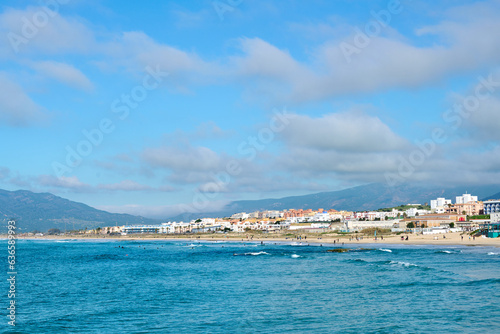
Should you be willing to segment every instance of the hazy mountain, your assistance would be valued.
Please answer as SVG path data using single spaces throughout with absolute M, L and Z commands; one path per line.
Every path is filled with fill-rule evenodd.
M 455 202 L 455 197 L 468 192 L 482 199 L 500 191 L 500 186 L 496 185 L 480 186 L 452 186 L 448 187 L 430 186 L 418 186 L 404 185 L 396 187 L 392 187 L 385 184 L 369 184 L 338 191 L 317 193 L 308 195 L 287 197 L 278 199 L 271 199 L 236 201 L 230 203 L 224 209 L 217 212 L 209 212 L 201 214 L 183 214 L 171 218 L 171 220 L 187 220 L 199 217 L 226 217 L 238 212 L 248 212 L 267 210 L 300 209 L 319 209 L 317 208 L 356 211 L 375 210 L 381 208 L 391 207 L 403 204 L 414 203 L 425 204 L 438 197 L 444 197 Z M 500 197 L 498 194 L 493 196 Z
M 66 230 L 90 228 L 104 226 L 145 223 L 146 224 L 159 224 L 161 221 L 124 214 L 115 214 L 93 208 L 87 205 L 62 198 L 49 193 L 35 193 L 23 190 L 15 191 L 0 190 L 0 218 L 3 222 L 2 227 L 6 226 L 5 222 L 9 219 L 16 218 L 19 230 L 24 232 L 34 230 L 45 231 L 51 228 L 58 228 L 61 230 Z
M 500 200 L 500 192 L 499 192 L 495 194 L 484 198 L 482 199 L 483 201 L 488 200 Z

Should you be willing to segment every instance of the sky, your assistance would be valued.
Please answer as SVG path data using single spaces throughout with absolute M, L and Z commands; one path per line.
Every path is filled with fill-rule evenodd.
M 396 187 L 401 184 L 500 184 L 500 1 L 290 0 L 151 1 L 45 0 L 38 1 L 4 0 L 0 6 L 0 188 L 50 193 L 108 211 L 164 218 L 184 212 L 214 212 L 233 200 L 272 198 L 336 190 L 376 182 Z

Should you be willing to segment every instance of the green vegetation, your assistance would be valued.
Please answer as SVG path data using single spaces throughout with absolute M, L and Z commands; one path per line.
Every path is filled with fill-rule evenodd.
M 52 228 L 48 230 L 47 234 L 50 235 L 57 235 L 61 233 L 62 232 L 58 229 L 56 228 Z
M 409 228 L 415 228 L 415 226 L 414 222 L 408 222 L 406 227 Z
M 454 228 L 455 227 L 455 223 L 453 222 L 452 221 L 449 225 L 450 228 Z
M 473 216 L 468 216 L 468 218 L 467 216 L 468 220 L 473 219 L 490 219 L 490 215 L 477 215 Z
M 477 229 L 469 233 L 471 236 L 479 236 L 481 233 L 481 229 Z
M 430 206 L 428 205 L 417 205 L 419 206 L 411 205 L 403 205 L 403 204 L 398 206 L 389 208 L 381 208 L 375 211 L 380 212 L 390 212 L 394 209 L 398 210 L 399 211 L 405 211 L 411 208 L 416 208 L 419 210 L 430 210 Z

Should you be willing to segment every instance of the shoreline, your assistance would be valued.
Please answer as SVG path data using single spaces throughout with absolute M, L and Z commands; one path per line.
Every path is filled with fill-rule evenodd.
M 278 242 L 283 243 L 295 243 L 316 245 L 325 244 L 337 246 L 347 246 L 368 244 L 421 245 L 464 246 L 487 246 L 500 247 L 500 238 L 490 238 L 476 237 L 475 239 L 466 234 L 463 234 L 463 240 L 461 232 L 451 232 L 446 234 L 426 235 L 403 234 L 401 235 L 390 235 L 379 237 L 375 240 L 374 236 L 359 236 L 363 240 L 356 240 L 356 235 L 347 236 L 343 235 L 333 236 L 331 235 L 325 236 L 310 234 L 302 234 L 302 239 L 293 238 L 282 235 L 257 234 L 227 235 L 218 234 L 182 235 L 130 235 L 126 236 L 70 235 L 48 236 L 17 236 L 17 240 L 69 240 L 108 241 L 183 241 L 187 242 L 206 241 L 223 241 L 256 243 L 263 242 L 264 244 Z M 401 240 L 401 236 L 408 236 L 408 240 Z M 0 238 L 5 237 L 1 234 Z

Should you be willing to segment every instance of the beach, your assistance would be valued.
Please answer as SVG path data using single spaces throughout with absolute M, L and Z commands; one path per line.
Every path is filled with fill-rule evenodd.
M 259 233 L 233 233 L 223 234 L 213 233 L 185 235 L 145 234 L 134 234 L 123 236 L 117 236 L 86 234 L 48 236 L 18 236 L 18 239 L 42 240 L 61 239 L 104 240 L 171 240 L 194 241 L 222 241 L 271 243 L 278 242 L 290 242 L 306 244 L 330 244 L 341 245 L 370 244 L 377 243 L 381 244 L 434 245 L 442 245 L 481 246 L 489 246 L 500 247 L 500 238 L 473 237 L 461 232 L 452 232 L 443 234 L 426 234 L 428 235 L 416 234 L 384 235 L 375 237 L 358 234 L 339 234 L 295 233 L 293 237 L 290 233 L 271 234 Z

